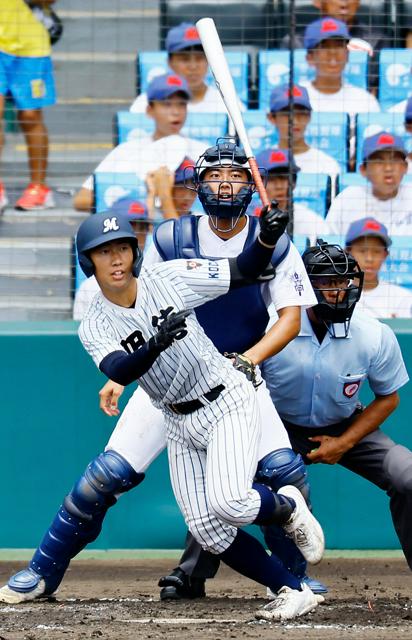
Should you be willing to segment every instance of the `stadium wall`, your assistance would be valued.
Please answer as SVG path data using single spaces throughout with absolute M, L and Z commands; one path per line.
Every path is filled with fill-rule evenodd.
M 62 499 L 89 461 L 103 449 L 116 422 L 101 413 L 98 407 L 98 391 L 104 380 L 82 348 L 77 335 L 77 322 L 19 324 L 4 324 L 0 325 L 0 348 L 3 364 L 0 375 L 3 398 L 2 425 L 2 514 L 0 532 L 0 548 L 30 548 L 36 546 L 55 513 Z M 342 468 L 322 465 L 310 468 L 313 502 L 316 514 L 324 526 L 328 549 L 398 549 L 399 544 L 392 527 L 386 494 Z M 162 454 L 148 470 L 146 481 L 132 493 L 122 497 L 108 515 L 101 535 L 92 547 L 101 549 L 116 548 L 183 548 L 185 526 L 176 506 L 170 486 L 166 455 Z M 393 418 L 387 421 L 385 431 L 395 440 L 412 448 L 412 431 L 410 427 L 412 400 L 409 385 L 401 391 L 401 403 Z M 396 330 L 408 369 L 412 362 L 412 323 L 406 319 L 387 322 Z M 126 391 L 122 407 L 128 396 Z

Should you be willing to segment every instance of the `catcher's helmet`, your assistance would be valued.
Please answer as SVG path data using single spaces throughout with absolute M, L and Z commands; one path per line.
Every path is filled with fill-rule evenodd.
M 303 253 L 302 258 L 318 301 L 317 305 L 312 308 L 318 318 L 325 323 L 331 336 L 337 338 L 333 323 L 344 323 L 344 333 L 341 337 L 347 337 L 350 322 L 355 306 L 361 295 L 364 275 L 355 259 L 338 245 L 329 244 L 320 239 L 315 246 L 310 247 Z M 320 278 L 342 281 L 336 286 L 320 287 Z M 324 295 L 326 291 L 335 293 L 335 301 L 328 302 Z M 340 292 L 344 292 L 344 297 L 340 296 Z
M 87 219 L 83 221 L 78 229 L 76 237 L 76 247 L 80 266 L 87 277 L 89 277 L 94 274 L 94 266 L 89 256 L 89 251 L 113 240 L 119 240 L 126 239 L 131 245 L 134 257 L 133 274 L 138 277 L 140 271 L 143 258 L 141 250 L 139 249 L 137 239 L 130 224 L 127 216 L 123 214 L 114 214 L 110 211 L 106 211 L 98 214 L 90 215 Z
M 232 138 L 218 138 L 215 145 L 207 149 L 199 158 L 194 169 L 193 181 L 200 201 L 206 213 L 215 218 L 212 222 L 216 229 L 218 229 L 218 218 L 233 219 L 232 228 L 236 225 L 237 220 L 245 213 L 255 190 L 255 185 L 253 181 L 248 160 L 243 149 L 235 144 Z M 233 167 L 246 170 L 248 177 L 247 181 L 230 181 L 230 186 L 234 182 L 242 185 L 237 194 L 232 193 L 234 188 L 229 196 L 221 190 L 223 185 L 229 181 L 212 180 L 205 181 L 204 177 L 206 170 L 214 167 L 222 167 L 226 168 Z M 211 183 L 218 183 L 217 193 L 212 192 Z

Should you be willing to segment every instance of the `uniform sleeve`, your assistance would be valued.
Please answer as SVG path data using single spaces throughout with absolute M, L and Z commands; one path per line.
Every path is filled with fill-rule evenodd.
M 387 395 L 396 391 L 407 383 L 409 378 L 402 356 L 399 344 L 393 331 L 388 325 L 381 323 L 382 332 L 378 351 L 376 356 L 372 362 L 368 374 L 369 383 L 372 390 L 376 395 Z
M 201 305 L 228 292 L 230 285 L 230 268 L 228 259 L 216 260 L 196 259 L 190 260 L 185 260 L 181 259 L 168 261 L 153 267 L 152 272 L 156 275 L 170 279 L 172 285 L 182 300 L 184 308 L 191 309 Z
M 276 310 L 291 306 L 309 307 L 315 305 L 317 301 L 305 268 L 302 260 L 296 247 L 291 243 L 288 254 L 276 268 L 276 277 L 271 282 L 264 286 L 268 294 L 264 292 L 265 300 L 267 306 L 273 302 Z
M 109 354 L 120 350 L 119 343 L 114 333 L 106 319 L 93 316 L 86 315 L 79 327 L 78 334 L 83 346 L 92 358 L 98 368 L 102 360 Z

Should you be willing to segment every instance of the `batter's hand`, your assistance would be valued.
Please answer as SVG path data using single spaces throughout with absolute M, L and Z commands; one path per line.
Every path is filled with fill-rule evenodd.
M 186 324 L 186 317 L 192 312 L 189 310 L 183 310 L 183 311 L 171 313 L 162 323 L 158 331 L 151 339 L 155 347 L 162 351 L 169 347 L 175 339 L 178 340 L 183 338 L 187 335 Z
M 278 240 L 285 231 L 289 221 L 289 214 L 285 211 L 279 208 L 277 200 L 272 200 L 269 206 L 267 205 L 262 208 L 260 218 L 259 216 L 260 230 L 259 239 L 266 245 L 271 246 L 275 246 Z
M 100 409 L 107 415 L 111 417 L 120 415 L 120 411 L 118 408 L 118 401 L 124 390 L 123 386 L 110 380 L 102 387 L 102 388 L 99 392 L 99 396 L 100 400 L 99 405 Z
M 224 356 L 231 360 L 234 368 L 244 374 L 249 381 L 252 382 L 253 386 L 256 388 L 262 384 L 263 380 L 257 375 L 257 371 L 256 366 L 247 356 L 234 352 L 230 353 L 226 352 L 225 351 Z
M 310 453 L 306 454 L 306 457 L 313 463 L 323 463 L 332 465 L 337 463 L 346 452 L 347 452 L 348 448 L 342 440 L 341 438 L 327 435 L 321 435 L 312 437 L 308 439 L 315 443 L 319 443 L 319 447 L 314 447 Z

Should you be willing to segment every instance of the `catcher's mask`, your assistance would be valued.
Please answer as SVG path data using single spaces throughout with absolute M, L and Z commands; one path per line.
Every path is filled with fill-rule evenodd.
M 315 246 L 307 248 L 302 257 L 303 261 L 315 293 L 318 303 L 312 309 L 318 319 L 323 321 L 332 338 L 347 337 L 351 318 L 356 304 L 361 296 L 364 275 L 355 259 L 338 245 L 329 244 L 320 239 Z M 344 325 L 344 335 L 336 335 L 334 323 Z
M 127 214 L 114 214 L 110 211 L 100 213 L 91 215 L 80 224 L 76 236 L 76 247 L 80 266 L 87 277 L 93 276 L 95 269 L 89 254 L 91 250 L 114 240 L 127 240 L 132 247 L 134 260 L 133 267 L 133 275 L 137 277 L 139 275 L 143 259 L 142 251 L 139 249 L 136 236 L 130 224 Z
M 215 145 L 209 148 L 201 155 L 196 164 L 193 177 L 194 187 L 197 192 L 200 201 L 206 213 L 210 216 L 213 227 L 217 230 L 223 232 L 230 232 L 236 225 L 239 219 L 246 211 L 255 190 L 255 186 L 248 161 L 243 148 L 236 145 L 232 138 L 218 138 Z M 246 171 L 247 180 L 237 179 L 223 180 L 211 178 L 205 181 L 206 170 L 214 168 L 238 168 Z M 219 219 L 232 219 L 231 228 L 219 229 Z M 235 193 L 233 186 L 241 184 L 240 189 Z

